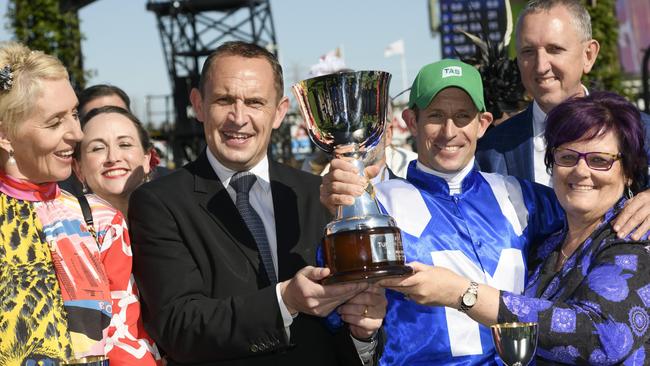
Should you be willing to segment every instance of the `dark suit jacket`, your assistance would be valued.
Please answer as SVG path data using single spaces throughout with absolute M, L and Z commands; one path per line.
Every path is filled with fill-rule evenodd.
M 171 174 L 142 186 L 131 196 L 129 213 L 134 259 L 134 272 L 143 302 L 143 316 L 145 328 L 168 357 L 171 365 L 339 365 L 361 364 L 347 329 L 332 335 L 323 325 L 322 319 L 301 314 L 292 322 L 290 341 L 286 336 L 274 286 L 270 285 L 268 278 L 260 272 L 261 260 L 254 240 L 230 197 L 211 166 L 204 152 L 197 160 Z M 315 263 L 315 250 L 320 241 L 324 226 L 331 219 L 319 200 L 320 178 L 273 162 L 269 162 L 271 184 L 277 233 L 279 281 L 288 280 L 302 267 Z
M 529 180 L 534 182 L 533 151 L 533 105 L 532 102 L 526 110 L 510 118 L 499 125 L 489 129 L 485 136 L 478 141 L 476 156 L 476 163 L 482 171 L 498 173 L 505 175 L 510 175 Z M 642 121 L 645 132 L 645 142 L 646 152 L 650 159 L 650 115 L 641 112 Z

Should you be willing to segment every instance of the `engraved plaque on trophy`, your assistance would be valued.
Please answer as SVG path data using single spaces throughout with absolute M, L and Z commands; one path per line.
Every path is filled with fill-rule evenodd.
M 379 143 L 386 124 L 389 99 L 388 91 L 391 74 L 380 71 L 357 71 L 325 75 L 301 81 L 292 87 L 312 140 L 323 151 L 336 156 L 349 158 L 362 175 L 364 170 L 363 160 L 365 153 Z M 372 185 L 350 206 L 339 206 L 335 220 L 326 225 L 323 243 L 325 264 L 331 269 L 332 274 L 322 282 L 326 284 L 351 281 L 370 280 L 384 277 L 411 274 L 411 268 L 404 265 L 404 256 L 400 231 L 392 217 L 382 214 L 374 197 L 373 189 Z

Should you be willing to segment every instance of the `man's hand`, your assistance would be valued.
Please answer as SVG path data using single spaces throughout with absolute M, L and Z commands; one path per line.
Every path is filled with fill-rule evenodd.
M 358 339 L 366 339 L 371 337 L 381 326 L 386 313 L 387 302 L 384 289 L 376 285 L 371 285 L 368 289 L 360 293 L 349 300 L 338 308 L 338 312 L 341 316 L 342 320 L 348 323 L 351 334 Z
M 355 283 L 339 284 L 324 286 L 317 282 L 327 277 L 330 273 L 330 269 L 308 266 L 303 268 L 291 279 L 280 283 L 281 297 L 290 313 L 294 315 L 299 312 L 311 315 L 320 316 L 326 316 L 338 306 L 361 292 L 367 289 L 369 285 L 365 283 Z
M 616 232 L 618 237 L 622 238 L 626 237 L 629 233 L 634 232 L 631 236 L 634 240 L 640 240 L 650 229 L 650 190 L 642 191 L 626 202 L 625 207 L 614 221 L 613 223 L 613 227 Z
M 334 214 L 337 206 L 353 204 L 355 197 L 360 196 L 364 191 L 370 179 L 377 175 L 380 169 L 377 165 L 368 167 L 364 170 L 365 177 L 360 176 L 357 169 L 349 162 L 340 158 L 336 158 L 331 161 L 330 170 L 323 178 L 320 188 L 320 198 L 321 202 L 330 212 Z

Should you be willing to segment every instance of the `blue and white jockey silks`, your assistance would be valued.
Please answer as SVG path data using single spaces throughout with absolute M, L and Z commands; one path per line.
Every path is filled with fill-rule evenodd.
M 562 227 L 564 215 L 551 189 L 515 178 L 480 172 L 473 170 L 463 179 L 461 193 L 450 196 L 447 182 L 443 179 L 419 170 L 414 160 L 408 167 L 407 180 L 393 179 L 376 186 L 377 198 L 384 211 L 394 217 L 401 230 L 406 262 L 418 261 L 426 264 L 445 267 L 474 281 L 516 293 L 523 292 L 526 278 L 526 256 L 530 247 Z M 384 324 L 387 340 L 380 365 L 484 365 L 497 364 L 496 355 L 489 330 L 456 309 L 441 307 L 422 306 L 406 299 L 402 294 L 387 290 L 388 307 Z

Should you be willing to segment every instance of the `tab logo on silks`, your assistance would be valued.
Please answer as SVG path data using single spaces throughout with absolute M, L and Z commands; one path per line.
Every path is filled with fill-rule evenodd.
M 462 71 L 461 67 L 457 66 L 451 66 L 442 69 L 442 78 L 453 77 L 461 77 L 462 75 Z

